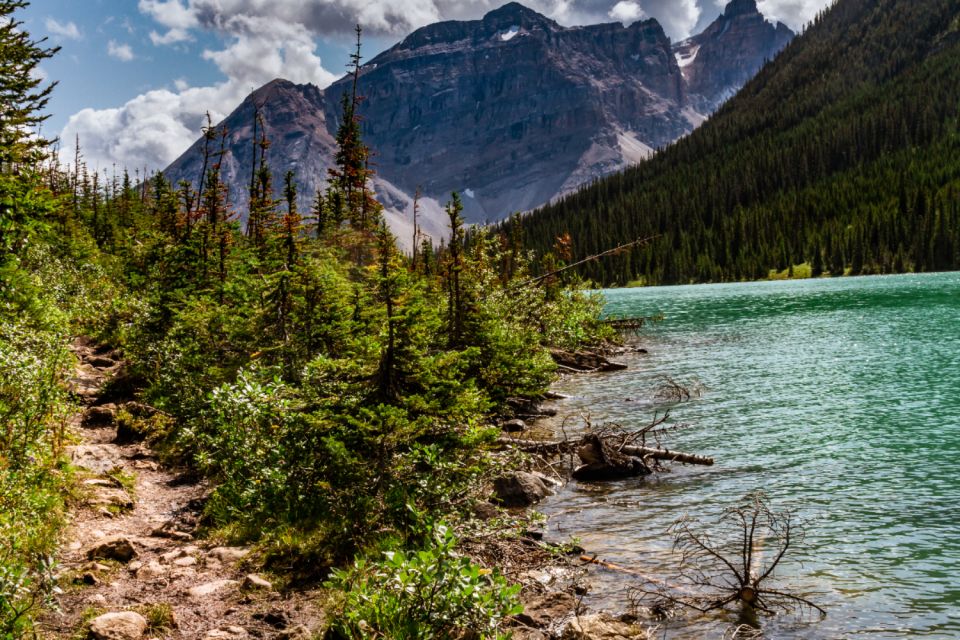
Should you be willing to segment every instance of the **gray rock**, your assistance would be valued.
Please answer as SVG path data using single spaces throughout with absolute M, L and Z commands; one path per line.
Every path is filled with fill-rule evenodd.
M 99 444 L 87 444 L 68 447 L 67 450 L 72 462 L 76 466 L 99 474 L 103 474 L 120 465 L 119 452 L 115 446 Z
M 566 624 L 561 635 L 561 640 L 650 640 L 654 637 L 649 630 L 640 626 L 622 622 L 603 614 L 590 614 L 573 618 Z
M 217 547 L 207 552 L 206 560 L 208 564 L 233 564 L 238 562 L 249 554 L 249 550 L 241 547 Z
M 526 626 L 541 629 L 547 629 L 560 624 L 567 618 L 573 615 L 577 606 L 577 599 L 565 592 L 550 592 L 544 596 L 525 605 L 524 612 L 516 616 L 517 620 Z
M 115 537 L 102 541 L 90 549 L 87 553 L 87 559 L 92 560 L 102 559 L 111 560 L 115 560 L 124 563 L 129 562 L 138 555 L 132 543 L 126 537 Z
M 97 369 L 109 369 L 115 366 L 117 362 L 110 358 L 105 356 L 93 355 L 86 359 L 87 364 Z
M 524 472 L 514 472 L 500 477 L 494 480 L 493 485 L 495 494 L 498 501 L 505 506 L 512 507 L 526 507 L 538 502 L 548 495 L 548 489 L 540 478 L 532 474 Z
M 137 569 L 136 574 L 137 578 L 143 580 L 151 580 L 163 576 L 168 570 L 161 564 L 155 560 L 151 560 L 151 561 Z
M 261 577 L 255 574 L 247 574 L 243 581 L 243 587 L 247 589 L 260 589 L 269 591 L 273 589 L 273 584 Z
M 699 34 L 673 45 L 674 54 L 681 60 L 689 61 L 681 67 L 687 90 L 689 103 L 701 113 L 710 114 L 757 73 L 766 61 L 771 59 L 792 40 L 795 34 L 784 24 L 768 22 L 758 10 L 755 0 L 734 0 L 728 4 L 724 13 Z
M 188 589 L 189 596 L 194 599 L 202 599 L 226 589 L 237 586 L 239 582 L 235 580 L 223 579 L 202 584 Z
M 524 431 L 527 427 L 526 423 L 520 419 L 511 419 L 500 424 L 500 429 L 505 432 L 512 433 Z
M 475 21 L 438 23 L 421 28 L 362 67 L 359 91 L 369 98 L 362 107 L 365 143 L 379 152 L 375 190 L 388 209 L 388 219 L 397 224 L 418 184 L 425 188 L 420 213 L 442 232 L 440 207 L 425 216 L 424 202 L 445 202 L 451 189 L 463 190 L 467 221 L 499 220 L 515 211 L 533 208 L 600 177 L 626 168 L 690 131 L 704 119 L 697 106 L 710 108 L 730 95 L 792 36 L 786 28 L 766 25 L 754 5 L 752 15 L 730 20 L 730 34 L 718 22 L 706 39 L 674 49 L 659 23 L 641 19 L 628 26 L 614 23 L 568 28 L 513 1 Z M 324 89 L 277 79 L 255 91 L 222 122 L 230 132 L 222 172 L 233 202 L 246 202 L 252 155 L 250 140 L 254 107 L 259 107 L 271 134 L 275 185 L 283 179 L 281 166 L 297 165 L 302 209 L 324 183 L 333 159 L 336 131 L 341 118 L 339 97 L 350 90 L 348 77 Z M 163 172 L 172 183 L 195 179 L 203 162 L 201 140 Z M 705 50 L 681 70 L 676 54 L 688 56 L 698 46 Z
M 87 504 L 92 506 L 113 507 L 123 510 L 133 509 L 135 505 L 134 501 L 131 497 L 125 490 L 113 487 L 99 487 L 92 497 L 88 499 Z
M 146 619 L 138 613 L 129 612 L 113 612 L 101 615 L 90 622 L 90 635 L 93 640 L 138 640 L 142 638 L 148 626 Z
M 113 425 L 116 417 L 116 405 L 112 404 L 105 404 L 107 405 L 89 407 L 84 413 L 82 419 L 82 426 L 89 428 L 95 428 L 108 427 Z
M 244 628 L 236 626 L 230 626 L 213 630 L 206 633 L 203 640 L 242 640 L 250 637 L 250 635 Z
M 299 624 L 287 629 L 283 630 L 278 633 L 276 637 L 277 640 L 310 640 L 313 636 L 308 628 L 305 625 Z

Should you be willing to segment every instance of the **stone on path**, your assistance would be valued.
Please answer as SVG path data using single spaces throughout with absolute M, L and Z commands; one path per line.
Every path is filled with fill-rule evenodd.
M 146 619 L 138 613 L 129 612 L 113 612 L 101 615 L 90 622 L 90 637 L 94 640 L 138 640 L 142 638 L 148 626 Z
M 248 574 L 243 581 L 243 587 L 249 589 L 254 589 L 273 590 L 273 585 L 269 581 L 255 574 Z
M 202 599 L 206 597 L 230 587 L 233 587 L 239 584 L 236 580 L 223 579 L 203 584 L 191 588 L 187 591 L 190 597 L 196 599 Z
M 110 487 L 104 487 L 98 489 L 92 497 L 87 500 L 87 504 L 92 506 L 113 507 L 123 510 L 133 509 L 134 505 L 134 501 L 126 491 L 122 489 Z
M 83 414 L 81 423 L 83 427 L 92 428 L 110 427 L 114 424 L 116 415 L 116 404 L 105 404 L 107 405 L 89 407 Z
M 239 562 L 249 553 L 249 549 L 238 547 L 216 547 L 208 552 L 206 558 L 207 564 L 233 564 Z
M 121 536 L 119 537 L 111 538 L 99 543 L 87 552 L 87 559 L 92 560 L 102 559 L 111 560 L 115 560 L 124 563 L 129 562 L 138 555 L 132 544 L 127 538 Z
M 112 445 L 92 444 L 85 444 L 69 447 L 67 450 L 74 465 L 99 474 L 105 473 L 121 465 L 119 457 L 120 453 L 118 449 Z
M 250 635 L 244 628 L 236 626 L 229 626 L 224 628 L 209 631 L 204 637 L 204 640 L 239 640 L 249 638 Z

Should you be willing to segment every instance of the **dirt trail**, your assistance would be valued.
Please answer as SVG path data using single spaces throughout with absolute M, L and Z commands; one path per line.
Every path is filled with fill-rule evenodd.
M 71 346 L 79 361 L 70 387 L 87 407 L 71 419 L 71 427 L 80 443 L 69 448 L 70 459 L 78 469 L 81 496 L 72 510 L 66 538 L 58 558 L 63 594 L 58 597 L 59 611 L 49 613 L 40 621 L 41 637 L 51 638 L 124 640 L 128 638 L 186 639 L 243 638 L 309 638 L 322 619 L 315 594 L 301 591 L 278 592 L 266 580 L 245 570 L 247 548 L 219 547 L 193 537 L 208 486 L 195 478 L 163 467 L 145 443 L 118 444 L 117 413 L 145 414 L 156 410 L 114 393 L 109 398 L 103 392 L 107 381 L 123 369 L 119 354 L 80 337 Z M 121 434 L 120 441 L 134 440 Z

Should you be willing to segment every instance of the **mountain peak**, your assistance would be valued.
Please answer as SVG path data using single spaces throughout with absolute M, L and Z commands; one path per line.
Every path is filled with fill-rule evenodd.
M 491 24 L 495 27 L 516 25 L 519 26 L 529 26 L 535 24 L 547 26 L 556 26 L 555 22 L 547 17 L 517 2 L 509 2 L 496 9 L 489 12 L 483 17 L 482 21 L 486 24 Z
M 760 14 L 756 1 L 757 0 L 733 0 L 727 4 L 724 13 L 724 17 L 730 18 L 743 15 Z

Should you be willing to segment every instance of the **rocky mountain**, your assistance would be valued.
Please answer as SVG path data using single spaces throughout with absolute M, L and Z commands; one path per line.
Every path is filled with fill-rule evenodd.
M 743 83 L 793 35 L 784 26 L 766 23 L 753 0 L 734 0 L 721 17 L 699 36 L 674 46 L 655 20 L 567 28 L 512 1 L 476 21 L 448 21 L 421 28 L 362 67 L 360 78 L 364 139 L 375 152 L 376 191 L 389 210 L 388 219 L 402 241 L 409 235 L 410 195 L 420 186 L 427 232 L 439 237 L 443 229 L 441 204 L 454 189 L 463 193 L 467 219 L 472 222 L 495 221 L 515 212 L 534 208 L 601 177 L 636 163 L 695 128 L 711 110 Z M 224 170 L 233 202 L 242 210 L 251 171 L 253 109 L 261 109 L 271 143 L 269 157 L 278 181 L 289 168 L 296 170 L 304 205 L 325 182 L 340 116 L 340 97 L 351 88 L 348 76 L 324 90 L 277 79 L 250 95 L 224 122 L 230 132 Z M 196 180 L 203 155 L 200 140 L 164 172 L 173 180 Z
M 701 127 L 653 158 L 539 209 L 519 220 L 529 249 L 543 253 L 551 250 L 558 235 L 570 234 L 572 261 L 598 254 L 633 238 L 653 238 L 649 244 L 583 264 L 581 274 L 599 284 L 623 284 L 638 280 L 650 284 L 731 281 L 780 277 L 960 270 L 960 148 L 956 135 L 960 106 L 960 6 L 955 0 L 837 0 Z
M 673 49 L 684 78 L 689 105 L 702 113 L 710 114 L 732 96 L 769 60 L 792 40 L 795 34 L 783 23 L 770 24 L 759 12 L 755 0 L 734 0 L 727 5 L 724 13 L 699 34 L 674 45 Z

